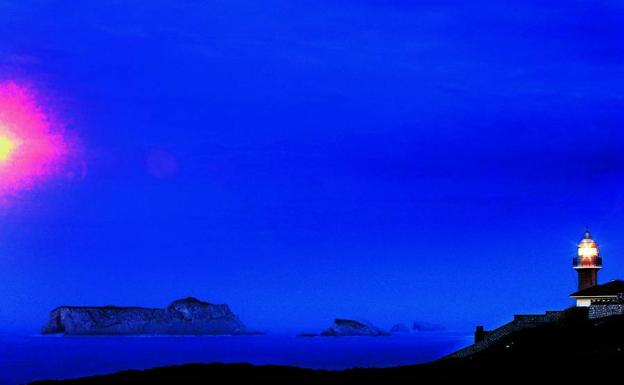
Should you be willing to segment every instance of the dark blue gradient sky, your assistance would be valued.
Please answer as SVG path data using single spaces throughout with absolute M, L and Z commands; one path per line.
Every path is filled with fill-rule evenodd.
M 229 303 L 248 325 L 260 329 L 320 330 L 335 317 L 361 317 L 385 327 L 400 321 L 423 320 L 469 331 L 476 322 L 492 327 L 518 313 L 560 308 L 572 304 L 566 296 L 576 288 L 571 260 L 585 224 L 591 227 L 604 255 L 602 280 L 624 276 L 624 128 L 624 5 L 617 1 L 383 1 L 379 0 L 253 1 L 58 1 L 0 0 L 0 80 L 29 79 L 68 122 L 68 130 L 81 139 L 88 174 L 82 181 L 56 181 L 24 194 L 0 212 L 0 330 L 37 330 L 53 306 L 68 304 L 163 306 L 177 297 L 192 295 L 212 302 Z

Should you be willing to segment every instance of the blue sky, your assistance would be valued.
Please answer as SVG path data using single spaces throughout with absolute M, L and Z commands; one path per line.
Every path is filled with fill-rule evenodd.
M 59 180 L 28 191 L 0 214 L 0 330 L 37 329 L 51 308 L 63 304 L 163 306 L 175 298 L 190 295 L 231 306 L 250 326 L 265 329 L 320 330 L 335 317 L 364 317 L 382 326 L 417 320 L 442 323 L 450 328 L 469 330 L 477 323 L 494 326 L 516 313 L 561 308 L 572 303 L 565 297 L 576 288 L 570 262 L 585 225 L 590 225 L 603 251 L 605 268 L 601 280 L 624 275 L 623 198 L 624 5 L 615 1 L 340 1 L 136 1 L 25 1 L 0 1 L 0 80 L 27 79 L 66 122 L 68 132 L 79 139 L 87 173 L 83 180 Z

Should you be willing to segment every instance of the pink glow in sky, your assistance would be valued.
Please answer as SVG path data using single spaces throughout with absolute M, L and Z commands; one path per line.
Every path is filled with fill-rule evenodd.
M 59 126 L 44 111 L 31 89 L 12 82 L 0 83 L 0 198 L 34 187 L 38 183 L 61 173 L 69 151 L 67 143 L 59 130 Z

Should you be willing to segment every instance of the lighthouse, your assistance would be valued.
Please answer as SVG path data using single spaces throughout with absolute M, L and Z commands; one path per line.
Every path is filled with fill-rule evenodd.
M 597 285 L 597 278 L 598 270 L 602 268 L 602 259 L 599 255 L 599 251 L 597 243 L 593 240 L 589 229 L 587 228 L 583 237 L 579 243 L 578 248 L 578 253 L 577 257 L 573 258 L 573 266 L 578 274 L 578 290 L 581 291 Z

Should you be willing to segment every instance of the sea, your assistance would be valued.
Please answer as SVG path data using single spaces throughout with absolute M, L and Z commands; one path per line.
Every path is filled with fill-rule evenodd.
M 110 373 L 130 369 L 143 369 L 155 367 L 191 363 L 237 363 L 242 362 L 260 365 L 270 364 L 334 370 L 358 367 L 384 367 L 422 363 L 441 357 L 471 343 L 472 336 L 465 333 L 445 332 L 419 332 L 385 337 L 299 337 L 292 335 L 273 334 L 238 336 L 191 336 L 183 337 L 161 336 L 121 336 L 81 337 L 22 335 L 0 335 L 0 385 L 16 385 L 44 379 L 62 379 Z

